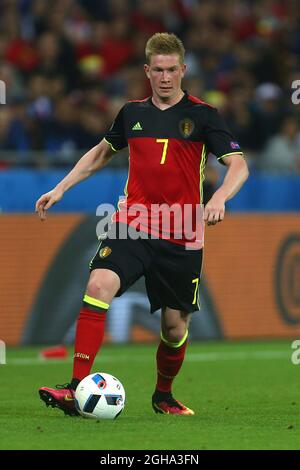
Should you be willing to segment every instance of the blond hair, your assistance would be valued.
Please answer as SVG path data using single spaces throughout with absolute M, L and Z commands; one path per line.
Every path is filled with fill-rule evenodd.
M 185 49 L 182 42 L 175 34 L 171 33 L 156 33 L 151 37 L 150 37 L 146 44 L 145 53 L 147 62 L 149 65 L 152 55 L 163 55 L 178 54 L 180 63 L 183 64 L 184 62 Z

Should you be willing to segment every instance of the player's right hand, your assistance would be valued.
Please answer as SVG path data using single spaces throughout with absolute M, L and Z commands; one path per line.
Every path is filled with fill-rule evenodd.
M 37 212 L 39 217 L 42 222 L 46 219 L 46 211 L 62 198 L 63 194 L 63 192 L 56 188 L 44 194 L 37 200 L 35 207 L 35 212 Z

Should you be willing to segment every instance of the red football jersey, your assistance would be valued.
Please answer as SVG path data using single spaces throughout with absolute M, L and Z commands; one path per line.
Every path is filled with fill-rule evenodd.
M 120 111 L 105 138 L 112 148 L 116 151 L 128 146 L 129 150 L 129 171 L 124 196 L 120 200 L 114 220 L 129 224 L 154 237 L 165 238 L 174 243 L 194 245 L 198 248 L 202 246 L 204 229 L 202 205 L 203 192 L 202 185 L 204 177 L 203 173 L 208 153 L 212 153 L 221 161 L 224 156 L 243 153 L 216 109 L 196 98 L 185 93 L 182 99 L 175 105 L 162 111 L 153 104 L 151 97 L 141 101 L 128 102 Z

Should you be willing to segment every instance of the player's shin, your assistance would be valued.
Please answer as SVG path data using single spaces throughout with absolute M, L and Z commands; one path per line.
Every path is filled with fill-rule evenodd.
M 91 369 L 96 355 L 101 346 L 103 340 L 105 328 L 106 313 L 110 305 L 92 297 L 85 295 L 83 300 L 83 304 L 79 316 L 77 323 L 75 342 L 73 374 L 72 378 L 71 387 L 75 390 L 79 382 L 85 377 L 90 374 Z
M 188 332 L 187 330 L 182 339 L 178 343 L 174 343 L 168 342 L 161 333 L 161 339 L 160 343 L 158 347 L 156 358 L 157 362 L 157 376 L 156 391 L 163 392 L 171 392 L 172 384 L 175 378 L 179 372 L 181 368 L 185 355 L 187 343 Z

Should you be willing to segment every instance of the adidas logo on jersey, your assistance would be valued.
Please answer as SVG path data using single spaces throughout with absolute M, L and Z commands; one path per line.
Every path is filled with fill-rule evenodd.
M 141 125 L 140 122 L 137 122 L 132 128 L 132 130 L 143 130 Z

